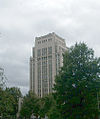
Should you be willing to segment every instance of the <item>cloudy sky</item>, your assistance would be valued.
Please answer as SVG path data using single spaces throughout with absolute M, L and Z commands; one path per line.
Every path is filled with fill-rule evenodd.
M 0 67 L 3 67 L 5 70 L 5 75 L 6 75 L 8 79 L 7 84 L 9 86 L 19 86 L 24 94 L 29 90 L 29 58 L 31 55 L 31 49 L 33 45 L 34 47 L 34 40 L 36 36 L 39 36 L 44 35 L 50 32 L 54 32 L 65 39 L 66 39 L 66 45 L 69 47 L 77 42 L 84 41 L 89 47 L 94 49 L 95 53 L 96 56 L 100 56 L 100 0 L 0 0 Z

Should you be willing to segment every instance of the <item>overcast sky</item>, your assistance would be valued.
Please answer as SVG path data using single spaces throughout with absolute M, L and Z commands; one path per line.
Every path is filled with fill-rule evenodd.
M 9 86 L 15 86 L 20 87 L 22 92 L 25 94 L 29 89 L 29 58 L 31 55 L 31 50 L 34 45 L 34 40 L 36 36 L 39 36 L 47 34 L 50 32 L 54 32 L 65 39 L 66 39 L 66 45 L 69 47 L 77 42 L 84 41 L 89 47 L 94 49 L 95 53 L 96 56 L 100 56 L 100 0 L 0 0 L 0 66 L 4 68 L 5 70 L 5 75 L 6 75 L 8 79 L 7 84 Z

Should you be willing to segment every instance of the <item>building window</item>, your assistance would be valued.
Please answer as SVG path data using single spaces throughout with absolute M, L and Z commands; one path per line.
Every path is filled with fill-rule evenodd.
M 52 38 L 49 38 L 48 41 L 52 41 Z
M 48 47 L 48 54 L 52 54 L 52 47 Z
M 52 56 L 49 56 L 48 59 L 48 75 L 49 87 L 49 92 L 52 92 Z
M 55 51 L 57 54 L 57 45 L 55 45 Z
M 41 41 L 38 41 L 38 44 L 41 44 Z
M 41 56 L 41 49 L 38 49 L 37 51 L 37 55 L 38 57 Z
M 58 74 L 60 67 L 60 54 L 56 54 L 56 76 Z
M 42 56 L 48 55 L 47 54 L 47 48 L 42 48 Z

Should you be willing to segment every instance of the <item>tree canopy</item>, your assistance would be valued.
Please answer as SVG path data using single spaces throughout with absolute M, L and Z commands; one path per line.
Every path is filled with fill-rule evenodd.
M 9 119 L 14 118 L 12 119 L 16 118 L 16 115 L 18 111 L 18 103 L 19 97 L 23 97 L 22 96 L 20 89 L 16 87 L 12 87 L 10 88 L 6 87 L 6 81 L 7 79 L 4 73 L 4 69 L 0 68 L 0 116 L 1 118 L 5 118 Z
M 2 118 L 6 118 L 9 119 L 14 118 L 12 119 L 16 118 L 16 115 L 18 111 L 18 98 L 22 96 L 20 89 L 15 87 L 11 87 L 13 88 L 8 88 L 4 89 L 0 88 L 0 116 L 2 116 Z
M 97 97 L 97 93 L 99 93 L 100 89 L 100 58 L 96 58 L 94 55 L 94 51 L 92 49 L 88 48 L 86 44 L 85 43 L 81 43 L 77 44 L 76 42 L 75 46 L 73 46 L 67 50 L 63 57 L 63 66 L 59 72 L 55 79 L 54 92 L 55 90 L 54 97 L 57 103 L 57 107 L 61 113 L 62 119 L 94 119 L 98 115 L 98 111 L 97 104 L 98 104 Z
M 37 96 L 31 92 L 29 92 L 25 97 L 24 95 L 22 107 L 20 113 L 21 117 L 30 118 L 33 113 L 36 117 L 37 116 L 39 115 L 39 100 Z

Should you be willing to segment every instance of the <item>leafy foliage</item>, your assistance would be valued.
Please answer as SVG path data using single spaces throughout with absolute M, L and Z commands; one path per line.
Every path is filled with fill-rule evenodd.
M 46 114 L 49 118 L 50 119 L 62 119 L 58 117 L 60 116 L 58 115 L 60 115 L 56 107 L 56 103 L 52 95 L 51 94 L 46 96 L 42 98 L 39 98 L 34 94 L 30 92 L 24 97 L 22 107 L 20 113 L 21 117 L 28 118 L 30 118 L 32 114 L 33 114 L 38 117 L 43 118 L 44 118 Z
M 50 110 L 55 103 L 55 102 L 52 95 L 50 94 L 40 99 L 40 114 L 39 112 L 40 116 L 41 117 L 45 117 L 45 115 L 50 115 Z
M 22 96 L 20 89 L 15 87 L 10 87 L 12 88 L 6 88 L 6 90 L 4 90 L 8 93 L 7 94 L 12 96 L 14 101 L 13 104 L 13 106 L 14 110 L 13 115 L 17 115 L 16 114 L 18 111 L 18 105 L 19 97 L 23 97 Z
M 58 109 L 57 108 L 56 101 L 54 99 L 53 95 L 50 95 L 51 98 L 49 100 L 51 99 L 51 104 L 46 107 L 49 107 L 47 114 L 49 118 L 50 119 L 61 119 L 61 116 Z
M 30 118 L 30 117 L 34 112 L 34 115 L 38 116 L 39 114 L 39 100 L 36 96 L 36 95 L 30 92 L 24 97 L 22 107 L 20 112 L 21 116 L 21 117 Z
M 18 97 L 22 96 L 21 95 L 20 89 L 14 87 L 12 88 L 7 88 L 4 90 L 0 88 L 0 116 L 1 114 L 3 118 L 7 118 L 10 119 L 11 117 L 16 118 L 16 114 L 18 111 Z
M 63 67 L 61 69 L 59 73 L 56 77 L 55 83 L 56 81 L 56 83 L 54 87 L 55 92 L 54 96 L 57 103 L 57 107 L 59 110 L 62 117 L 62 119 L 93 119 L 98 115 L 97 102 L 97 93 L 99 92 L 100 88 L 100 58 L 95 58 L 94 56 L 94 52 L 93 50 L 88 48 L 86 44 L 82 43 L 77 44 L 76 42 L 75 46 L 71 47 L 64 55 Z

